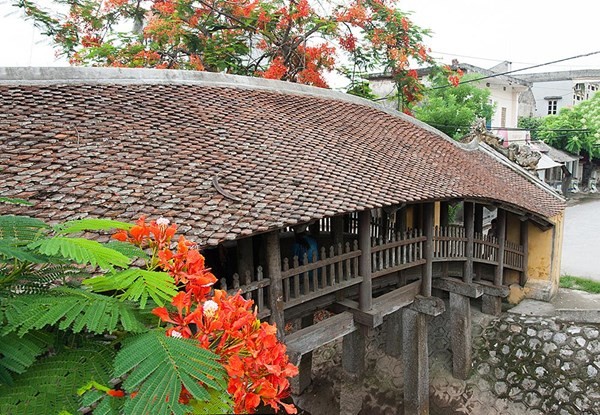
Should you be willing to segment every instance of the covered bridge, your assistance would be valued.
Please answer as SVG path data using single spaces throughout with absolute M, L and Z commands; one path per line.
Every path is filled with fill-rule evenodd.
M 428 400 L 427 317 L 444 312 L 443 298 L 450 301 L 455 376 L 466 377 L 470 366 L 470 298 L 480 298 L 484 312 L 497 313 L 511 283 L 523 294 L 548 299 L 557 289 L 564 200 L 535 178 L 482 143 L 460 144 L 414 119 L 359 98 L 337 92 L 275 81 L 199 72 L 84 68 L 0 68 L 0 196 L 25 198 L 35 206 L 2 206 L 0 212 L 24 214 L 51 221 L 92 217 L 133 220 L 143 214 L 173 220 L 187 236 L 204 246 L 224 289 L 240 289 L 258 305 L 260 315 L 276 323 L 292 357 L 302 366 L 296 392 L 310 383 L 310 351 L 343 336 L 346 370 L 361 372 L 365 327 L 375 327 L 402 311 L 404 339 L 397 345 L 404 359 L 407 413 L 427 413 Z M 294 227 L 306 227 L 318 246 L 313 258 L 294 258 Z M 284 323 L 301 318 L 304 328 L 285 337 Z M 484 212 L 496 217 L 496 231 L 485 236 Z M 335 315 L 314 325 L 313 313 L 326 308 Z

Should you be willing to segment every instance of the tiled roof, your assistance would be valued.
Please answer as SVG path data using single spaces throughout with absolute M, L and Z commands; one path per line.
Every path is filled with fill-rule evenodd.
M 167 81 L 158 83 L 141 81 L 15 82 L 0 81 L 0 196 L 21 197 L 36 203 L 34 207 L 0 206 L 0 212 L 17 212 L 55 221 L 85 217 L 107 217 L 130 221 L 143 214 L 168 217 L 181 225 L 201 246 L 336 214 L 411 201 L 468 198 L 496 201 L 542 217 L 551 217 L 565 207 L 562 199 L 543 190 L 480 150 L 467 150 L 431 129 L 424 128 L 404 116 L 380 109 L 371 103 L 328 91 L 323 97 L 315 88 L 292 86 L 293 93 L 276 91 L 287 84 L 219 75 L 219 83 Z

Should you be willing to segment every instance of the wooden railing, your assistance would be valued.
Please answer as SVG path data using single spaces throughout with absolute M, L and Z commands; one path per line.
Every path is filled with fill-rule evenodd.
M 361 252 L 358 248 L 358 240 L 353 242 L 320 249 L 319 254 L 310 259 L 306 255 L 302 258 L 283 258 L 282 277 L 284 308 L 289 308 L 362 282 L 362 278 L 359 274 L 359 260 Z M 413 229 L 406 232 L 392 234 L 387 242 L 382 237 L 372 238 L 371 261 L 372 279 L 425 264 L 424 247 L 427 238 L 420 229 Z M 235 273 L 230 287 L 222 278 L 220 288 L 232 293 L 240 291 L 245 298 L 252 299 L 258 308 L 259 317 L 270 316 L 269 303 L 269 291 L 270 279 L 263 276 L 263 267 L 258 267 L 255 273 L 246 272 L 242 277 Z M 436 227 L 433 236 L 434 252 L 433 261 L 465 261 L 467 240 L 464 228 L 458 227 Z M 475 233 L 473 243 L 473 258 L 475 262 L 497 265 L 499 245 L 497 238 Z M 523 245 L 505 241 L 504 266 L 523 273 L 525 257 Z
M 426 239 L 421 230 L 417 229 L 413 229 L 403 233 L 393 234 L 388 242 L 384 242 L 382 237 L 372 239 L 372 246 L 371 250 L 372 254 L 371 264 L 372 268 L 372 277 L 375 278 L 415 266 L 423 264 L 425 261 L 423 257 L 423 245 Z
M 507 241 L 505 242 L 504 265 L 505 267 L 519 271 L 524 271 L 524 258 L 525 258 L 523 245 Z
M 354 241 L 352 248 L 348 242 L 343 249 L 342 244 L 338 244 L 337 250 L 332 245 L 328 251 L 322 246 L 319 256 L 315 255 L 309 263 L 309 258 L 305 255 L 301 262 L 297 255 L 290 260 L 284 257 L 283 264 L 282 277 L 285 308 L 289 308 L 313 299 L 342 289 L 361 282 L 362 278 L 359 274 L 359 259 L 361 252 L 358 248 L 358 242 Z
M 486 236 L 481 233 L 474 233 L 474 261 L 482 263 L 486 263 L 496 265 L 497 263 L 499 245 L 498 238 L 490 236 Z
M 434 261 L 447 260 L 466 260 L 466 248 L 467 240 L 464 227 L 449 226 L 451 227 L 435 227 L 433 238 L 434 247 L 433 251 L 434 253 L 433 257 Z

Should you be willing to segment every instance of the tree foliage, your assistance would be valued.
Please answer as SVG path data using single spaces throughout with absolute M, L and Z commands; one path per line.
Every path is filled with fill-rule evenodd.
M 350 89 L 363 82 L 358 74 L 377 70 L 391 73 L 402 90 L 406 104 L 418 99 L 421 84 L 408 68 L 410 64 L 432 62 L 422 41 L 429 32 L 413 24 L 406 13 L 397 8 L 395 0 L 352 0 L 348 2 L 311 2 L 304 0 L 54 0 L 52 10 L 62 4 L 63 14 L 43 9 L 36 1 L 18 0 L 17 4 L 55 43 L 61 53 L 67 56 L 73 65 L 186 69 L 228 73 L 284 80 L 322 87 L 328 87 L 323 73 L 336 69 L 350 77 Z
M 537 130 L 536 136 L 553 146 L 565 150 L 574 154 L 585 154 L 591 158 L 600 158 L 600 94 L 596 93 L 591 99 L 582 102 L 571 108 L 563 108 L 558 115 L 549 115 L 543 118 Z
M 457 139 L 468 133 L 470 127 L 477 118 L 492 119 L 494 108 L 489 102 L 490 91 L 476 86 L 472 83 L 458 83 L 447 70 L 437 71 L 431 78 L 431 87 L 425 90 L 423 102 L 414 109 L 416 118 L 442 131 L 451 137 Z M 475 74 L 463 76 L 464 81 L 479 77 Z

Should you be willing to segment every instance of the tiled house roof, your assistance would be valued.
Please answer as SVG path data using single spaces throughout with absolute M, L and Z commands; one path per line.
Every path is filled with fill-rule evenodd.
M 184 226 L 188 235 L 204 245 L 341 213 L 413 201 L 469 198 L 496 202 L 548 219 L 565 207 L 562 200 L 524 178 L 480 150 L 469 150 L 406 116 L 382 110 L 370 102 L 328 91 L 277 82 L 211 74 L 182 74 L 176 71 L 139 71 L 67 68 L 65 80 L 43 80 L 39 72 L 0 70 L 0 196 L 21 197 L 36 203 L 34 207 L 0 206 L 0 212 L 18 212 L 56 221 L 84 217 L 107 217 L 130 221 L 142 214 L 167 217 Z M 144 80 L 126 79 L 135 74 Z M 84 80 L 93 74 L 97 79 Z M 31 77 L 23 80 L 23 72 Z

